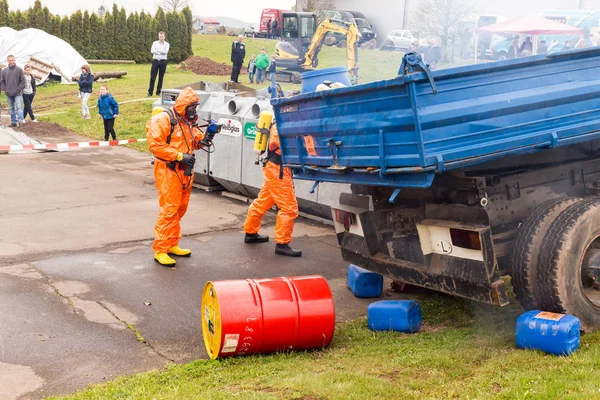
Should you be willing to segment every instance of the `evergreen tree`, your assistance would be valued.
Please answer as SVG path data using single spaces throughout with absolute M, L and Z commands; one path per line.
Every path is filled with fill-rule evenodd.
M 7 8 L 8 10 L 7 0 L 0 0 L 0 26 L 8 26 L 8 15 Z
M 139 20 L 139 15 L 136 11 L 134 14 L 130 14 L 127 20 L 127 31 L 129 38 L 128 42 L 129 48 L 129 54 L 127 58 L 135 60 L 137 62 L 139 62 L 141 54 L 141 48 L 143 44 L 140 37 Z
M 59 37 L 61 37 L 61 17 L 58 15 L 52 17 L 49 32 L 52 35 Z
M 42 12 L 43 18 L 42 16 L 43 30 L 49 33 L 53 29 L 52 25 L 53 21 L 53 16 L 50 12 L 48 8 L 49 7 L 44 7 Z
M 186 59 L 193 55 L 192 43 L 193 21 L 193 17 L 191 9 L 189 7 L 185 7 L 183 11 L 184 16 L 186 21 L 186 26 L 185 39 L 186 45 L 183 58 Z
M 105 17 L 104 31 L 103 40 L 100 54 L 102 59 L 116 59 L 113 55 L 114 33 L 114 19 L 113 15 L 107 10 Z
M 69 17 L 65 16 L 61 19 L 60 28 L 60 38 L 67 42 L 68 43 L 70 43 L 71 38 L 70 29 L 70 21 Z
M 28 27 L 44 30 L 45 26 L 43 20 L 43 8 L 40 0 L 36 0 L 33 7 L 29 8 L 28 13 L 27 23 Z
M 90 15 L 88 11 L 86 10 L 83 15 L 82 24 L 83 31 L 82 50 L 82 54 L 84 58 L 92 58 L 90 52 L 91 54 L 91 30 Z
M 116 59 L 130 59 L 132 51 L 131 43 L 130 38 L 127 31 L 128 27 L 127 20 L 127 14 L 124 8 L 121 8 L 116 15 L 115 24 L 115 33 Z
M 80 9 L 70 16 L 70 39 L 69 43 L 73 46 L 74 49 L 81 53 L 84 49 L 83 43 L 84 39 L 83 16 Z
M 142 12 L 140 15 L 140 24 L 139 22 L 140 29 L 141 45 L 140 52 L 141 50 L 140 62 L 147 62 L 151 61 L 151 56 L 150 51 L 152 43 L 155 39 L 154 38 L 154 23 L 155 19 L 149 14 Z
M 92 13 L 90 17 L 90 42 L 89 55 L 88 57 L 93 59 L 102 58 L 101 51 L 102 46 L 102 42 L 104 35 L 104 31 L 103 20 L 98 17 L 95 13 Z
M 170 45 L 170 48 L 168 57 L 170 62 L 179 62 L 181 59 L 181 40 L 180 27 L 178 23 L 177 13 L 172 12 L 166 15 L 167 26 L 166 37 Z
M 161 7 L 159 7 L 156 14 L 155 18 L 156 22 L 155 31 L 155 35 L 153 36 L 157 37 L 157 33 L 161 31 L 167 32 L 168 30 L 168 25 L 165 13 Z
M 16 30 L 21 30 L 24 24 L 23 20 L 23 16 L 20 10 L 15 11 L 17 12 L 11 12 L 11 27 Z

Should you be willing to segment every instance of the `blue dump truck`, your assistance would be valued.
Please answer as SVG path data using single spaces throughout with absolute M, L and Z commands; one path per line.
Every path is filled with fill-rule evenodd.
M 571 313 L 579 317 L 585 330 L 600 327 L 600 47 L 430 72 L 414 55 L 407 55 L 396 79 L 272 100 L 280 137 L 284 163 L 293 169 L 295 179 L 351 184 L 351 193 L 342 193 L 331 211 L 344 260 L 403 282 L 499 306 L 509 303 L 504 277 L 509 275 L 515 293 L 524 308 Z

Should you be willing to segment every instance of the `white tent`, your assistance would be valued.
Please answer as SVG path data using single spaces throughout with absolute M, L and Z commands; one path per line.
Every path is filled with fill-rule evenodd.
M 86 61 L 70 44 L 59 38 L 40 30 L 31 28 L 18 31 L 8 27 L 0 27 L 0 63 L 6 65 L 6 59 L 8 55 L 14 55 L 18 66 L 22 67 L 29 62 L 31 57 L 35 57 L 43 60 L 58 67 L 62 73 L 64 75 L 61 80 L 64 84 L 66 81 L 65 76 L 70 77 L 79 75 L 81 72 L 81 66 L 87 63 Z M 60 76 L 59 72 L 54 70 L 50 73 Z

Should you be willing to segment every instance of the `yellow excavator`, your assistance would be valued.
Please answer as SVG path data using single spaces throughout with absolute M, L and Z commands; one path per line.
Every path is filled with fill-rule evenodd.
M 331 19 L 326 19 L 317 24 L 316 16 L 312 13 L 290 12 L 283 12 L 282 17 L 283 25 L 281 30 L 282 36 L 281 41 L 276 44 L 276 60 L 278 69 L 275 79 L 280 82 L 301 83 L 301 72 L 315 69 L 318 65 L 318 55 L 328 33 L 339 33 L 346 35 L 347 49 L 347 67 L 352 81 L 358 78 L 358 45 L 360 34 L 356 25 L 342 21 Z

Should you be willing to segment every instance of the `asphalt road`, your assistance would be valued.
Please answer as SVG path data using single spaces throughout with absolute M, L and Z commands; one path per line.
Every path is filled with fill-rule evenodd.
M 93 383 L 101 383 L 122 375 L 163 368 L 167 363 L 182 363 L 207 357 L 202 340 L 200 313 L 201 295 L 204 284 L 210 280 L 258 278 L 320 274 L 327 278 L 334 297 L 338 322 L 365 315 L 369 300 L 355 298 L 346 286 L 346 263 L 342 260 L 332 227 L 301 218 L 297 222 L 293 244 L 304 251 L 304 256 L 297 259 L 274 255 L 274 243 L 244 245 L 242 228 L 248 204 L 217 194 L 194 190 L 187 214 L 184 218 L 182 246 L 193 249 L 192 257 L 179 260 L 176 269 L 162 267 L 154 262 L 151 246 L 158 207 L 149 155 L 122 147 L 54 153 L 0 155 L 0 221 L 0 377 L 0 399 L 40 399 L 49 395 L 70 393 Z M 264 232 L 272 236 L 275 213 L 265 216 Z

